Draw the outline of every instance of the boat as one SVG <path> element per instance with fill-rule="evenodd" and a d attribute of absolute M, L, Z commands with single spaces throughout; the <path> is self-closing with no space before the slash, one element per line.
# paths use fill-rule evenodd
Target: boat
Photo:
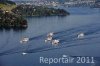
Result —
<path fill-rule="evenodd" d="M 28 53 L 23 52 L 22 55 L 26 55 Z"/>
<path fill-rule="evenodd" d="M 53 37 L 54 33 L 53 32 L 49 32 L 51 33 L 47 34 L 47 37 Z"/>
<path fill-rule="evenodd" d="M 59 40 L 52 40 L 52 45 L 58 45 L 59 44 Z"/>
<path fill-rule="evenodd" d="M 84 33 L 80 33 L 80 35 L 79 33 L 77 38 L 82 39 L 80 38 L 84 38 L 85 34 Z"/>
<path fill-rule="evenodd" d="M 29 38 L 25 37 L 21 39 L 20 42 L 21 43 L 25 43 L 29 41 Z"/>
<path fill-rule="evenodd" d="M 51 32 L 47 34 L 47 38 L 46 38 L 45 42 L 52 41 L 52 39 L 54 34 L 55 33 Z"/>
<path fill-rule="evenodd" d="M 45 41 L 45 42 L 52 41 L 52 37 L 47 37 Z"/>

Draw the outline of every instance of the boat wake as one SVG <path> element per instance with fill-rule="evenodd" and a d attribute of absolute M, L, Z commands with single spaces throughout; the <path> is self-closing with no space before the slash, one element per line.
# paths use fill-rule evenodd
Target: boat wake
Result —
<path fill-rule="evenodd" d="M 25 52 L 29 54 L 30 53 L 34 53 L 48 51 L 58 49 L 68 48 L 71 47 L 69 48 L 73 47 L 86 45 L 90 46 L 96 44 L 94 45 L 99 45 L 100 41 L 100 25 L 99 23 L 97 24 L 92 24 L 78 27 L 65 30 L 57 32 L 54 32 L 53 40 L 54 39 L 59 39 L 60 42 L 59 43 L 57 46 L 52 46 L 51 43 L 45 43 L 44 41 L 47 35 L 48 34 L 45 34 L 34 37 L 29 38 L 29 42 L 24 46 L 22 45 L 14 47 L 10 49 L 6 50 L 2 52 L 0 52 L 0 56 L 13 54 L 18 53 L 20 53 Z M 77 38 L 77 37 L 80 32 L 83 32 L 85 34 L 84 38 L 80 39 Z M 36 46 L 32 43 L 35 43 L 39 45 L 37 47 L 33 47 Z"/>

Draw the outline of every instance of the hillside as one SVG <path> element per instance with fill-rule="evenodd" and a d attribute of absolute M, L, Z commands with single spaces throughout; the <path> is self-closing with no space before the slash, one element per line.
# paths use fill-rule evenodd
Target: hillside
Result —
<path fill-rule="evenodd" d="M 12 9 L 16 7 L 16 4 L 15 3 L 11 1 L 7 1 L 3 0 L 4 1 L 0 0 L 0 8 L 5 11 L 7 10 L 7 11 L 11 12 Z"/>
<path fill-rule="evenodd" d="M 32 5 L 34 6 L 28 5 L 20 5 L 18 6 L 14 9 L 11 11 L 14 12 L 16 14 L 20 14 L 18 15 L 22 14 L 24 16 L 64 16 L 69 15 L 69 12 L 68 12 L 63 9 L 59 9 L 51 8 L 40 6 L 36 6 Z"/>
<path fill-rule="evenodd" d="M 23 28 L 27 28 L 27 21 L 21 16 L 12 12 L 12 9 L 16 8 L 16 4 L 14 2 L 10 1 L 2 0 L 4 1 L 1 0 L 0 3 L 0 29 L 4 28 L 9 29 L 10 28 L 14 28 L 18 29 L 19 27 L 19 29 Z"/>

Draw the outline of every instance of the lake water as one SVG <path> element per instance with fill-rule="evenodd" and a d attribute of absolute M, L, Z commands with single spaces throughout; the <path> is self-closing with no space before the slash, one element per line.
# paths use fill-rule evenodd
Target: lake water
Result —
<path fill-rule="evenodd" d="M 71 13 L 69 16 L 63 16 L 39 17 L 29 17 L 25 18 L 28 20 L 28 28 L 25 30 L 0 30 L 0 66 L 41 66 L 41 65 L 45 66 L 49 65 L 47 66 L 100 66 L 100 9 L 98 8 L 66 8 L 67 11 Z M 75 58 L 78 56 L 88 57 L 94 57 L 95 59 L 95 63 L 89 63 L 79 64 L 75 63 L 69 64 L 49 64 L 44 64 L 39 62 L 40 59 L 38 58 L 42 57 L 46 57 L 50 58 L 51 57 L 55 58 L 58 57 L 62 57 L 62 55 L 66 55 L 71 56 Z M 44 41 L 46 38 L 47 33 L 49 33 L 50 32 L 54 32 L 54 34 L 55 34 L 53 38 L 55 39 L 59 39 L 60 41 L 59 45 L 57 46 L 52 46 L 51 43 L 45 43 Z M 30 38 L 28 43 L 24 44 L 22 44 L 19 42 L 22 37 L 28 37 Z M 81 32 L 85 33 L 85 37 L 81 40 L 77 39 L 77 35 Z M 29 53 L 25 55 L 22 55 L 22 51 L 23 52 Z"/>

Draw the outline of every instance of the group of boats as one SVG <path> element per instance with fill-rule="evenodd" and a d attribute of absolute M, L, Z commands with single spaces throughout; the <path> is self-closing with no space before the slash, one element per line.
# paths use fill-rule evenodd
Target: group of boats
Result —
<path fill-rule="evenodd" d="M 57 39 L 53 39 L 54 33 L 52 32 L 47 34 L 47 38 L 45 39 L 45 43 L 50 42 L 51 42 L 52 45 L 58 45 L 59 44 L 59 40 Z"/>
<path fill-rule="evenodd" d="M 49 42 L 53 45 L 57 45 L 61 42 L 60 41 L 59 39 L 53 39 L 54 35 L 54 32 L 51 32 L 47 34 L 45 41 L 45 43 Z M 29 38 L 27 37 L 25 37 L 21 39 L 20 42 L 22 44 L 24 44 L 28 42 L 29 40 Z M 84 38 L 85 34 L 82 32 L 78 34 L 77 37 L 79 39 L 80 39 Z M 24 52 L 21 54 L 25 55 L 28 54 Z"/>
<path fill-rule="evenodd" d="M 52 32 L 47 34 L 47 38 L 46 38 L 45 42 L 51 42 L 52 45 L 58 45 L 60 41 L 59 39 L 53 39 L 54 33 Z M 80 39 L 84 38 L 85 34 L 82 32 L 78 34 L 77 37 L 79 39 Z"/>
<path fill-rule="evenodd" d="M 57 39 L 53 39 L 54 33 L 55 32 L 50 32 L 49 34 L 48 32 L 46 39 L 45 38 L 45 43 L 50 42 L 51 42 L 51 44 L 55 45 L 59 44 L 60 41 Z M 21 39 L 20 42 L 21 43 L 26 43 L 30 40 L 29 39 L 28 37 L 25 37 Z M 84 36 L 84 32 L 83 34 L 82 32 L 78 34 L 77 38 L 79 39 L 84 38 L 85 34 Z"/>
<path fill-rule="evenodd" d="M 52 32 L 50 33 L 48 33 L 46 39 L 45 38 L 45 43 L 50 42 L 54 45 L 55 44 L 56 45 L 57 43 L 58 45 L 60 41 L 57 39 L 53 39 L 54 33 Z M 20 43 L 24 43 L 23 44 L 28 42 L 29 40 L 29 38 L 27 37 L 23 37 L 20 41 Z M 85 34 L 84 36 L 84 32 L 83 34 L 82 32 L 78 34 L 77 38 L 80 39 L 84 38 Z"/>

